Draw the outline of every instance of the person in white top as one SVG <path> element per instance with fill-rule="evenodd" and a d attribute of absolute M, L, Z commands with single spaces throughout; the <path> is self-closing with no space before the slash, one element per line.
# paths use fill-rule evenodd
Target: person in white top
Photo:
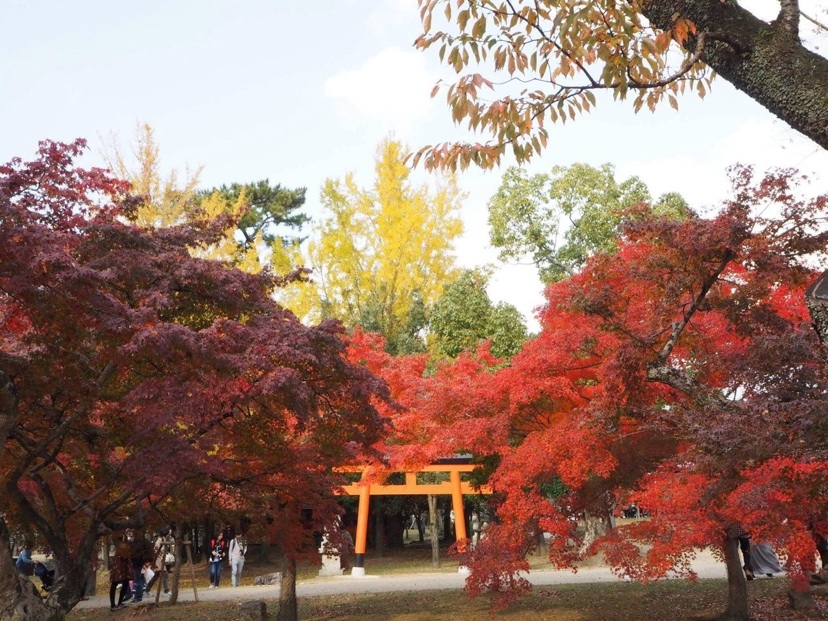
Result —
<path fill-rule="evenodd" d="M 231 540 L 229 547 L 229 557 L 231 568 L 231 583 L 233 587 L 240 586 L 241 573 L 244 565 L 245 555 L 247 551 L 247 546 L 246 542 L 242 540 L 241 533 L 236 533 L 235 537 Z"/>

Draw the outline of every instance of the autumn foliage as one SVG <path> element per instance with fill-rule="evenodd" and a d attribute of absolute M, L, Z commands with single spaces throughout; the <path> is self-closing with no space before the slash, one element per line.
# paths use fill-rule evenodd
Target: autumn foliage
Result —
<path fill-rule="evenodd" d="M 288 554 L 300 549 L 303 529 L 294 516 L 304 504 L 328 509 L 317 514 L 319 520 L 334 511 L 332 466 L 357 458 L 380 437 L 382 422 L 372 402 L 384 399 L 385 387 L 366 369 L 348 363 L 342 326 L 332 321 L 308 328 L 272 300 L 271 292 L 286 280 L 269 273 L 247 274 L 219 262 L 194 258 L 189 250 L 219 240 L 228 222 L 194 220 L 184 225 L 154 229 L 128 224 L 142 200 L 129 194 L 129 186 L 98 169 L 82 170 L 73 161 L 84 151 L 84 141 L 67 144 L 46 141 L 32 163 L 16 159 L 0 168 L 0 421 L 4 449 L 0 457 L 0 510 L 11 525 L 36 532 L 42 544 L 51 547 L 64 581 L 50 593 L 48 603 L 67 611 L 79 600 L 98 536 L 129 524 L 140 524 L 153 512 L 169 515 L 177 509 L 246 497 L 247 511 L 260 507 L 278 521 L 284 513 L 280 543 Z"/>
<path fill-rule="evenodd" d="M 802 294 L 818 273 L 810 267 L 822 259 L 828 235 L 823 229 L 828 197 L 797 198 L 795 187 L 805 181 L 785 169 L 757 178 L 750 168 L 732 169 L 733 193 L 716 214 L 676 220 L 632 207 L 625 215 L 618 251 L 594 256 L 579 274 L 550 286 L 541 316 L 543 331 L 505 366 L 483 348 L 428 372 L 424 358 L 391 358 L 363 346 L 361 358 L 385 379 L 404 410 L 388 413 L 395 425 L 386 452 L 401 463 L 419 463 L 452 453 L 472 453 L 484 461 L 495 516 L 485 538 L 466 560 L 473 570 L 466 587 L 473 594 L 494 590 L 501 605 L 528 587 L 515 573 L 529 568 L 524 558 L 536 546 L 538 532 L 551 533 L 549 556 L 559 567 L 571 567 L 584 556 L 602 551 L 619 574 L 641 580 L 655 579 L 671 569 L 692 578 L 689 562 L 701 547 L 717 547 L 745 585 L 732 528 L 738 523 L 756 539 L 772 542 L 786 556 L 794 579 L 815 567 L 813 533 L 825 531 L 827 435 L 822 413 L 826 404 L 826 370 L 819 340 L 811 325 Z M 646 506 L 653 518 L 635 526 L 594 533 L 582 529 L 594 519 L 607 524 L 621 498 Z M 743 602 L 731 603 L 731 618 L 740 618 Z"/>
<path fill-rule="evenodd" d="M 491 169 L 510 154 L 520 165 L 543 153 L 550 139 L 549 125 L 575 120 L 609 98 L 619 101 L 631 99 L 634 111 L 666 104 L 677 110 L 679 96 L 690 92 L 704 98 L 710 88 L 714 72 L 825 149 L 828 141 L 822 105 L 826 98 L 828 59 L 807 42 L 809 26 L 824 27 L 800 11 L 798 0 L 780 4 L 777 17 L 759 18 L 752 7 L 715 0 L 655 0 L 639 3 L 586 0 L 419 0 L 422 30 L 414 46 L 429 51 L 456 73 L 456 78 L 435 85 L 432 95 L 443 94 L 453 122 L 467 127 L 474 140 L 438 143 L 421 148 L 413 159 L 429 168 L 464 169 L 472 164 Z"/>

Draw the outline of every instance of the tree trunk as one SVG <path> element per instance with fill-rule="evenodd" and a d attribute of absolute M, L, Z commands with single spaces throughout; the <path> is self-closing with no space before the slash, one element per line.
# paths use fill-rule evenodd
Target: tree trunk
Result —
<path fill-rule="evenodd" d="M 268 535 L 266 534 L 264 538 L 261 541 L 258 552 L 258 561 L 263 564 L 269 564 L 270 560 L 270 544 Z"/>
<path fill-rule="evenodd" d="M 203 529 L 201 541 L 201 546 L 202 560 L 209 563 L 210 557 L 210 543 L 214 536 L 214 531 L 215 525 L 210 515 L 206 515 L 203 520 Z"/>
<path fill-rule="evenodd" d="M 386 532 L 386 548 L 391 549 L 404 549 L 403 530 L 404 532 L 405 516 L 401 513 L 391 515 L 386 514 L 385 518 Z"/>
<path fill-rule="evenodd" d="M 11 379 L 4 372 L 0 371 L 0 439 L 4 446 L 9 433 L 17 421 L 17 405 L 18 401 L 17 392 Z M 4 542 L 9 541 L 6 538 Z"/>
<path fill-rule="evenodd" d="M 424 541 L 425 530 L 422 521 L 421 513 L 418 506 L 417 512 L 415 514 L 415 520 L 416 526 L 418 531 L 419 543 L 423 543 Z"/>
<path fill-rule="evenodd" d="M 0 552 L 0 621 L 64 621 L 66 614 L 61 608 L 45 603 L 37 592 L 34 583 L 25 577 L 21 576 L 14 565 L 10 551 L 6 549 Z M 5 521 L 0 517 L 0 541 L 8 541 L 9 535 Z"/>
<path fill-rule="evenodd" d="M 182 533 L 183 529 L 177 525 L 174 535 L 175 543 L 172 548 L 175 558 L 172 574 L 168 578 L 171 582 L 170 587 L 171 593 L 168 601 L 172 605 L 176 604 L 179 591 L 181 570 L 183 546 L 179 544 L 182 540 Z"/>
<path fill-rule="evenodd" d="M 440 567 L 439 538 L 437 503 L 437 497 L 434 495 L 428 495 L 427 497 L 429 512 L 429 524 L 431 541 L 432 559 L 432 565 L 436 568 Z"/>
<path fill-rule="evenodd" d="M 607 532 L 607 521 L 602 517 L 596 517 L 585 512 L 584 519 L 584 537 L 578 553 L 582 556 L 586 555 L 589 548 L 596 540 Z"/>
<path fill-rule="evenodd" d="M 604 496 L 606 503 L 606 514 L 607 528 L 611 531 L 617 527 L 615 512 L 617 505 L 617 499 L 614 493 L 608 490 L 607 489 Z M 640 518 L 640 507 L 636 506 L 636 510 Z"/>
<path fill-rule="evenodd" d="M 721 621 L 749 621 L 746 581 L 740 556 L 738 539 L 725 536 L 724 545 L 728 584 L 728 606 L 724 613 L 717 618 Z"/>
<path fill-rule="evenodd" d="M 654 0 L 642 4 L 642 12 L 657 28 L 670 29 L 678 17 L 687 18 L 695 24 L 699 33 L 710 33 L 701 58 L 722 77 L 792 127 L 810 138 L 828 150 L 828 71 L 828 59 L 810 51 L 802 45 L 797 32 L 791 30 L 788 20 L 779 19 L 769 24 L 757 18 L 738 3 L 715 0 Z M 696 39 L 692 36 L 684 46 L 691 50 L 695 48 Z M 798 23 L 798 14 L 794 13 L 790 16 Z"/>
<path fill-rule="evenodd" d="M 548 547 L 543 530 L 539 529 L 536 535 L 536 544 L 534 554 L 538 557 L 543 557 L 548 551 Z"/>
<path fill-rule="evenodd" d="M 822 343 L 824 348 L 828 349 L 828 271 L 825 271 L 807 290 L 805 296 L 805 300 L 815 329 Z"/>
<path fill-rule="evenodd" d="M 374 548 L 376 557 L 381 559 L 384 555 L 385 532 L 384 507 L 381 496 L 378 496 L 375 508 L 375 533 Z"/>
<path fill-rule="evenodd" d="M 281 566 L 281 576 L 278 612 L 276 616 L 276 621 L 298 621 L 298 610 L 296 592 L 296 564 L 295 559 L 284 554 Z"/>

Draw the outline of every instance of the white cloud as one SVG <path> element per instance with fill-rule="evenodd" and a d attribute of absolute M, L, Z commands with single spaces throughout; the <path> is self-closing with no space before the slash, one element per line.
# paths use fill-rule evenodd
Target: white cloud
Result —
<path fill-rule="evenodd" d="M 430 92 L 438 77 L 426 70 L 426 60 L 423 54 L 413 50 L 406 52 L 395 46 L 384 49 L 358 68 L 341 72 L 327 80 L 325 84 L 325 96 L 343 100 L 364 117 L 375 122 L 384 124 L 397 131 L 404 130 L 414 121 L 427 115 L 431 107 Z"/>

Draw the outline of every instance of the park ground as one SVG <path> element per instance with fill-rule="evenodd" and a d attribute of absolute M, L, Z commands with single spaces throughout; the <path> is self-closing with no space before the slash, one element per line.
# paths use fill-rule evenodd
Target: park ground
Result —
<path fill-rule="evenodd" d="M 380 558 L 368 558 L 366 578 L 336 577 L 318 578 L 316 567 L 301 567 L 297 584 L 300 621 L 359 619 L 369 621 L 469 621 L 489 618 L 510 621 L 697 621 L 712 618 L 725 608 L 727 590 L 723 567 L 710 553 L 702 553 L 694 566 L 701 577 L 695 584 L 679 579 L 646 584 L 624 582 L 613 576 L 605 566 L 594 562 L 583 567 L 576 573 L 554 570 L 539 559 L 535 559 L 530 577 L 535 585 L 532 593 L 505 610 L 491 615 L 491 601 L 488 596 L 470 600 L 462 589 L 463 575 L 458 575 L 456 562 L 446 559 L 438 570 L 431 567 L 427 550 L 411 548 Z M 207 564 L 197 564 L 194 568 L 199 601 L 195 602 L 189 566 L 182 569 L 178 604 L 172 605 L 162 596 L 160 605 L 144 603 L 113 612 L 109 610 L 107 576 L 101 576 L 96 596 L 80 604 L 69 616 L 69 621 L 99 621 L 140 617 L 144 621 L 195 621 L 240 619 L 239 604 L 246 601 L 264 600 L 271 619 L 278 606 L 278 586 L 253 586 L 254 577 L 276 570 L 273 566 L 251 563 L 246 566 L 242 586 L 234 588 L 229 585 L 229 573 L 224 573 L 220 589 L 208 590 Z M 787 608 L 787 580 L 782 576 L 772 579 L 764 578 L 748 584 L 753 621 L 800 621 L 806 617 Z M 821 612 L 828 619 L 828 603 L 818 602 Z"/>

